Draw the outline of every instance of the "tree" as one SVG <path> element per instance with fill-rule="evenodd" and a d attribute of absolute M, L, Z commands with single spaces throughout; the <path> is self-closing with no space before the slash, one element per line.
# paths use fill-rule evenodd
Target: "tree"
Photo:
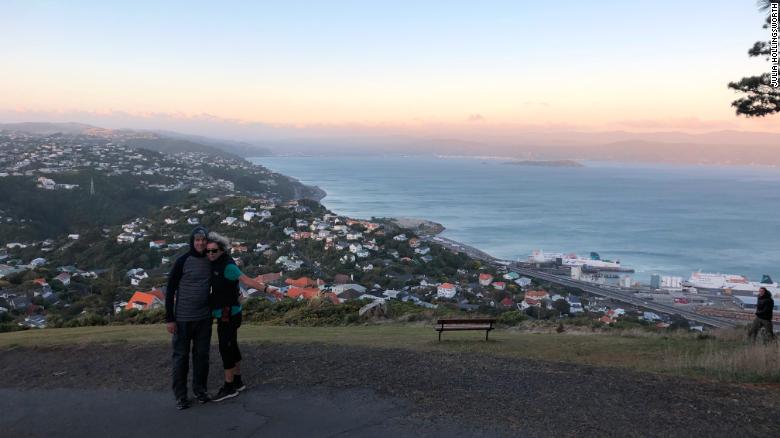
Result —
<path fill-rule="evenodd" d="M 766 72 L 758 76 L 746 77 L 737 82 L 730 82 L 727 87 L 747 95 L 736 100 L 732 104 L 736 109 L 737 115 L 744 115 L 748 117 L 763 117 L 780 111 L 780 88 L 774 88 L 770 82 L 770 73 Z M 770 58 L 770 43 L 766 41 L 757 41 L 748 52 L 750 57 L 764 56 L 769 62 Z M 770 7 L 770 3 L 775 0 L 759 0 L 759 9 L 766 12 Z M 766 21 L 762 28 L 769 29 L 772 16 L 767 15 Z"/>
<path fill-rule="evenodd" d="M 552 307 L 560 312 L 560 314 L 569 314 L 570 312 L 570 304 L 564 299 L 559 299 L 554 302 L 553 301 Z"/>

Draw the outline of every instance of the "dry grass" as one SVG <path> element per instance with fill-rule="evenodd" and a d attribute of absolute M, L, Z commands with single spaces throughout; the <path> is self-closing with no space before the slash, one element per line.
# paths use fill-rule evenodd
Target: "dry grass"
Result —
<path fill-rule="evenodd" d="M 573 328 L 563 333 L 555 333 L 553 329 L 544 330 L 540 327 L 525 329 L 514 328 L 496 330 L 490 334 L 490 342 L 485 342 L 482 332 L 449 332 L 444 334 L 442 342 L 437 342 L 436 332 L 430 324 L 411 323 L 340 327 L 297 327 L 244 325 L 240 332 L 241 343 L 313 343 L 336 344 L 370 348 L 396 348 L 416 350 L 483 354 L 487 356 L 503 356 L 614 367 L 730 382 L 755 382 L 780 383 L 780 352 L 776 344 L 751 346 L 747 344 L 745 332 L 741 329 L 717 331 L 704 335 L 686 332 L 655 332 L 636 329 L 604 332 Z M 127 343 L 134 344 L 171 342 L 163 325 L 145 326 L 117 326 L 35 330 L 0 334 L 0 349 L 5 348 L 97 343 Z"/>
<path fill-rule="evenodd" d="M 744 342 L 747 337 L 747 328 L 743 326 L 744 327 L 737 327 L 725 329 L 717 329 L 710 332 L 713 337 L 721 341 L 732 342 Z"/>
<path fill-rule="evenodd" d="M 768 382 L 775 383 L 780 382 L 780 346 L 776 343 L 745 345 L 743 336 L 743 344 L 726 348 L 719 342 L 708 342 L 703 352 L 698 354 L 684 353 L 669 356 L 670 367 L 682 374 L 691 374 L 717 380 L 737 382 Z"/>

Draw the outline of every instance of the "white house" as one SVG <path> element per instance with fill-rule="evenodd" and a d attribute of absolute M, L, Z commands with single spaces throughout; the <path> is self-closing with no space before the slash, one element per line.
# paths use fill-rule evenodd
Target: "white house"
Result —
<path fill-rule="evenodd" d="M 54 278 L 59 281 L 64 285 L 67 286 L 70 284 L 71 277 L 70 274 L 66 273 L 67 272 L 63 272 L 61 273 Z"/>
<path fill-rule="evenodd" d="M 566 299 L 570 306 L 570 310 L 569 313 L 572 314 L 581 313 L 585 311 L 580 300 L 579 297 L 573 295 L 569 295 Z"/>
<path fill-rule="evenodd" d="M 362 294 L 366 292 L 366 288 L 358 284 L 351 283 L 353 284 L 340 284 L 331 286 L 331 291 L 337 295 L 342 293 L 347 290 L 352 289 Z"/>
<path fill-rule="evenodd" d="M 389 289 L 390 290 L 385 290 L 382 295 L 389 299 L 397 299 L 399 293 L 400 295 L 401 291 Z"/>
<path fill-rule="evenodd" d="M 48 262 L 43 258 L 34 258 L 29 264 L 30 267 L 37 267 L 45 265 Z"/>
<path fill-rule="evenodd" d="M 119 235 L 118 235 L 116 239 L 117 243 L 131 243 L 135 242 L 135 236 L 131 234 L 127 233 L 123 233 Z"/>
<path fill-rule="evenodd" d="M 43 177 L 39 177 L 38 180 L 38 187 L 48 190 L 54 190 L 56 186 L 56 184 L 54 180 L 47 178 Z"/>
<path fill-rule="evenodd" d="M 445 298 L 449 299 L 454 297 L 457 292 L 456 286 L 450 283 L 444 283 L 439 285 L 437 289 L 437 298 Z"/>
<path fill-rule="evenodd" d="M 221 221 L 221 223 L 229 226 L 233 225 L 238 219 L 238 218 L 230 216 L 227 217 Z"/>

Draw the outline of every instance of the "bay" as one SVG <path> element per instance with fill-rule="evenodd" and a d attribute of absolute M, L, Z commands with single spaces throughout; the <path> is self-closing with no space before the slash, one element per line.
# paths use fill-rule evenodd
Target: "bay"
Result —
<path fill-rule="evenodd" d="M 323 156 L 289 157 L 255 157 L 252 161 L 311 185 L 317 185 L 328 193 L 322 204 L 339 214 L 360 218 L 383 217 L 415 217 L 433 220 L 446 226 L 444 236 L 481 249 L 497 257 L 516 260 L 526 258 L 535 248 L 550 252 L 574 252 L 586 256 L 591 250 L 636 269 L 636 278 L 647 282 L 651 273 L 688 277 L 695 270 L 748 275 L 751 280 L 759 280 L 762 274 L 780 277 L 780 172 L 777 168 L 646 165 L 587 162 L 585 167 L 543 167 L 506 165 L 502 159 L 393 156 Z"/>

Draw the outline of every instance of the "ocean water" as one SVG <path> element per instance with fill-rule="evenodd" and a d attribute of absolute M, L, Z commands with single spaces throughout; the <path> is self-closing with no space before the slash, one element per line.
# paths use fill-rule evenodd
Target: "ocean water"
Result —
<path fill-rule="evenodd" d="M 680 166 L 588 163 L 582 168 L 550 168 L 507 165 L 501 160 L 425 157 L 318 157 L 264 157 L 251 160 L 273 170 L 296 178 L 304 183 L 319 186 L 329 194 L 322 203 L 333 212 L 353 217 L 419 217 L 439 222 L 447 228 L 443 236 L 477 247 L 497 257 L 508 259 L 524 259 L 535 249 L 584 255 L 592 251 L 636 269 L 635 278 L 647 282 L 651 273 L 688 277 L 695 270 L 748 275 L 751 280 L 760 280 L 762 274 L 769 274 L 780 281 L 780 168 Z"/>

